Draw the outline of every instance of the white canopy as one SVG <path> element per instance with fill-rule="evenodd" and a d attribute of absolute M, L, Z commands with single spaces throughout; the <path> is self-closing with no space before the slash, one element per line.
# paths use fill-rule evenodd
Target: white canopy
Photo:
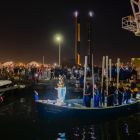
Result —
<path fill-rule="evenodd" d="M 13 63 L 11 62 L 5 62 L 5 63 L 1 65 L 5 67 L 8 66 L 9 66 Z"/>
<path fill-rule="evenodd" d="M 33 65 L 34 66 L 39 66 L 39 63 L 38 63 L 34 61 L 31 61 L 33 62 L 26 64 L 31 66 Z"/>
<path fill-rule="evenodd" d="M 8 85 L 12 83 L 10 80 L 0 80 L 0 87 L 6 85 Z"/>

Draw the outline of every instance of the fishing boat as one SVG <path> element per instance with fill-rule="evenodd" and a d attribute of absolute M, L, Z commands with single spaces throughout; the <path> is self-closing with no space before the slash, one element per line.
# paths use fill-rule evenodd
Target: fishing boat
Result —
<path fill-rule="evenodd" d="M 94 107 L 88 108 L 84 106 L 83 105 L 83 99 L 77 99 L 65 100 L 65 105 L 57 105 L 57 100 L 39 100 L 38 95 L 38 94 L 35 90 L 35 99 L 37 111 L 39 118 L 44 119 L 59 119 L 66 118 L 89 117 L 94 116 L 92 117 L 106 115 L 117 113 L 118 113 L 129 110 L 140 106 L 139 105 L 140 100 L 131 99 L 130 103 L 118 106 L 106 107 L 92 108 Z"/>
<path fill-rule="evenodd" d="M 81 118 L 90 117 L 105 116 L 109 116 L 112 114 L 119 114 L 126 111 L 132 110 L 139 107 L 140 98 L 138 99 L 131 99 L 128 104 L 116 105 L 108 107 L 107 104 L 107 96 L 105 98 L 105 106 L 101 106 L 101 105 L 97 108 L 95 108 L 94 103 L 94 99 L 91 100 L 91 106 L 90 108 L 85 106 L 85 95 L 83 95 L 83 99 L 78 99 L 80 98 L 75 99 L 65 100 L 66 91 L 66 87 L 61 85 L 65 85 L 62 78 L 60 78 L 60 86 L 58 86 L 58 99 L 56 100 L 39 100 L 38 94 L 35 90 L 35 100 L 38 114 L 40 119 L 60 119 L 65 118 L 63 119 L 70 118 Z M 85 61 L 84 80 L 84 88 L 85 90 L 86 76 L 87 60 L 87 56 L 85 56 Z M 103 86 L 103 72 L 105 61 L 105 56 L 103 56 L 102 67 L 102 88 Z M 106 67 L 106 89 L 108 89 L 108 71 L 108 67 Z M 92 68 L 93 88 L 93 93 L 94 91 L 94 86 L 93 59 L 93 54 L 92 56 Z M 119 82 L 119 68 L 118 66 L 117 75 L 117 88 L 118 90 Z M 108 56 L 106 56 L 106 66 L 108 66 Z M 110 69 L 110 74 L 111 72 L 111 58 L 109 61 Z M 118 65 L 120 64 L 120 60 L 118 57 L 117 63 Z M 110 79 L 111 82 L 111 73 L 109 77 Z M 107 91 L 107 95 L 108 95 L 108 90 Z M 118 95 L 118 91 L 117 89 L 117 93 Z"/>

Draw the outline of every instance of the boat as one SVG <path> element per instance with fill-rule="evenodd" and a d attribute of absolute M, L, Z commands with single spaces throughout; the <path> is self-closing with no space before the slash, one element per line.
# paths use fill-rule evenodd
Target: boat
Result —
<path fill-rule="evenodd" d="M 4 88 L 10 85 L 11 84 L 13 83 L 9 80 L 0 80 L 0 88 Z"/>
<path fill-rule="evenodd" d="M 94 117 L 105 115 L 116 114 L 114 113 L 118 114 L 122 112 L 130 110 L 134 108 L 138 108 L 140 100 L 135 99 L 131 99 L 130 103 L 129 104 L 125 104 L 118 106 L 106 107 L 92 108 L 94 107 L 88 108 L 84 106 L 83 105 L 83 99 L 75 99 L 65 100 L 65 105 L 59 105 L 57 104 L 57 100 L 39 100 L 38 95 L 38 94 L 35 90 L 35 99 L 37 111 L 38 115 L 40 119 L 51 119 L 74 118 Z"/>

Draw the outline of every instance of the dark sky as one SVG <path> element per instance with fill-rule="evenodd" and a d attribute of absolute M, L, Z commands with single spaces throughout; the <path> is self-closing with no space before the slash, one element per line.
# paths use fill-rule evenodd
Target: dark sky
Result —
<path fill-rule="evenodd" d="M 64 58 L 74 58 L 75 38 L 75 19 L 74 12 L 77 11 L 79 12 L 81 24 L 81 63 L 84 64 L 84 56 L 86 55 L 87 37 L 87 16 L 89 11 L 93 11 L 92 38 L 92 51 L 94 55 L 94 63 L 101 64 L 103 54 L 104 55 L 108 55 L 115 63 L 117 58 L 121 58 L 121 62 L 127 63 L 125 62 L 130 61 L 132 57 L 140 57 L 140 37 L 136 37 L 133 33 L 126 30 L 122 29 L 122 17 L 128 16 L 133 14 L 132 9 L 130 4 L 130 0 L 116 0 L 118 1 L 110 0 L 48 0 L 44 1 L 38 0 L 25 0 L 23 1 L 19 0 L 17 1 L 12 0 L 0 2 L 0 62 L 4 62 L 8 61 L 19 62 L 27 63 L 33 61 L 42 62 L 42 56 L 45 55 L 45 63 L 58 63 L 58 43 L 55 39 L 55 36 L 60 33 L 63 38 L 61 42 L 62 51 L 61 60 Z"/>

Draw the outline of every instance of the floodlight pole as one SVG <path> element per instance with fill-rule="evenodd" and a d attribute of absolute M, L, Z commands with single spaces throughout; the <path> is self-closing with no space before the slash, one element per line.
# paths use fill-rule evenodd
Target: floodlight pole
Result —
<path fill-rule="evenodd" d="M 59 68 L 60 66 L 60 59 L 61 51 L 60 40 L 59 41 Z"/>

